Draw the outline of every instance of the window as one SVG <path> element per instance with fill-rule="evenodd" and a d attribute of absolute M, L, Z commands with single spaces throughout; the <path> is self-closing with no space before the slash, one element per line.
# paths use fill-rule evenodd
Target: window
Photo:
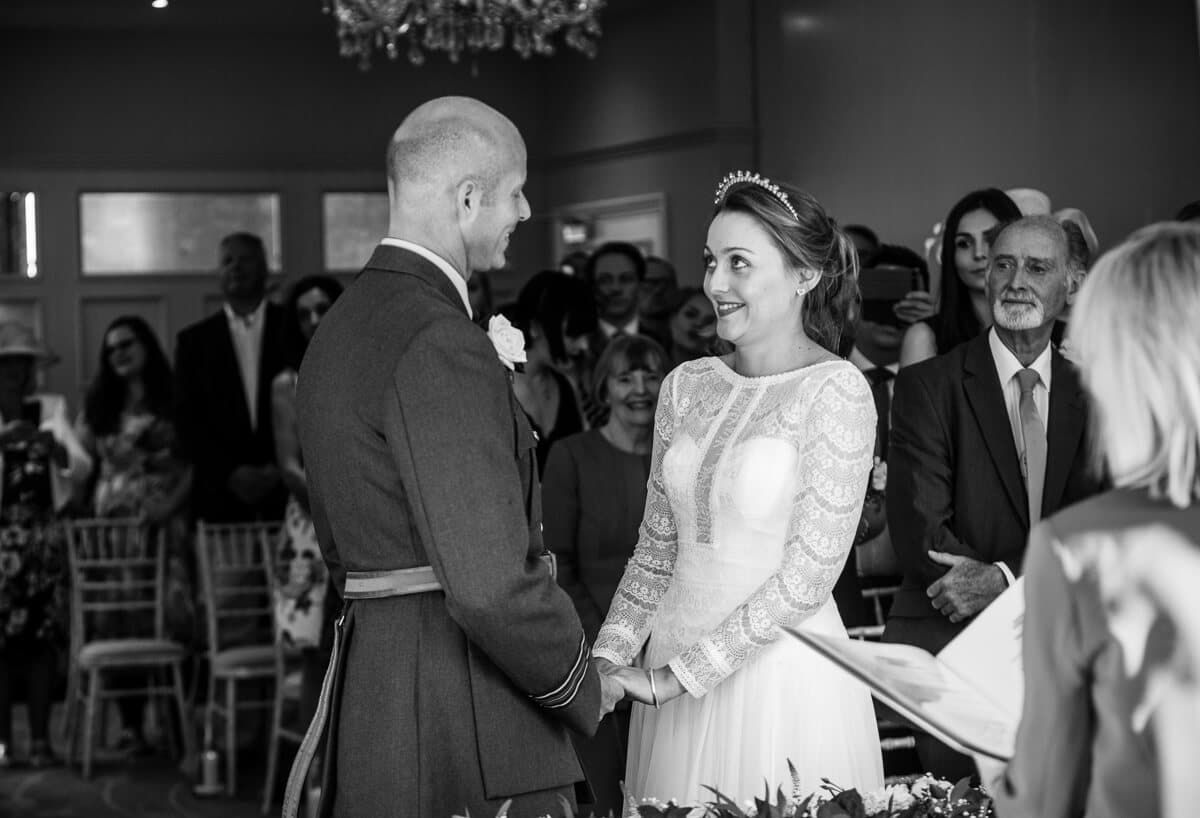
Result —
<path fill-rule="evenodd" d="M 0 192 L 0 275 L 14 275 L 32 279 L 38 276 L 36 204 L 36 195 L 31 192 Z"/>
<path fill-rule="evenodd" d="M 210 273 L 216 269 L 218 249 L 221 239 L 234 232 L 252 232 L 264 241 L 269 269 L 280 270 L 280 196 L 275 193 L 186 193 L 100 192 L 82 194 L 80 198 L 81 252 L 82 270 L 85 275 L 180 274 Z"/>
<path fill-rule="evenodd" d="M 366 192 L 340 192 L 323 194 L 324 250 L 324 270 L 331 272 L 348 272 L 360 270 L 367 262 L 374 248 L 387 233 L 389 217 L 389 205 L 386 193 Z"/>

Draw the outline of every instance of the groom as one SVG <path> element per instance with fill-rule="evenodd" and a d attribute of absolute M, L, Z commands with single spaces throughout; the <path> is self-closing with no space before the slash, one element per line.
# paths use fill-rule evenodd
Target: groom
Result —
<path fill-rule="evenodd" d="M 565 727 L 589 735 L 624 692 L 616 680 L 598 675 L 573 604 L 553 579 L 542 542 L 534 435 L 510 388 L 510 375 L 492 339 L 472 323 L 466 286 L 471 272 L 502 267 L 511 232 L 531 214 L 522 189 L 526 175 L 526 148 L 515 126 L 500 113 L 474 99 L 449 97 L 422 104 L 403 121 L 388 147 L 389 231 L 363 271 L 326 316 L 307 351 L 298 382 L 298 419 L 315 524 L 321 547 L 346 603 L 318 713 L 291 776 L 284 815 L 289 815 L 325 716 L 328 739 L 320 815 L 355 817 L 493 815 L 506 799 L 514 800 L 509 816 L 561 815 L 561 796 L 574 803 L 574 784 L 584 778 Z"/>

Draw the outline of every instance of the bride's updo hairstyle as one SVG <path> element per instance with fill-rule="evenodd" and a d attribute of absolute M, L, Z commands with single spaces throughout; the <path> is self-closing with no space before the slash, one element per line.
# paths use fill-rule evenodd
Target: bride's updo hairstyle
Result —
<path fill-rule="evenodd" d="M 802 325 L 807 336 L 828 351 L 839 355 L 843 330 L 853 307 L 859 301 L 857 253 L 852 242 L 812 195 L 790 185 L 775 183 L 759 175 L 742 172 L 728 175 L 717 190 L 713 218 L 725 211 L 745 213 L 755 218 L 771 237 L 788 265 L 797 274 L 797 285 L 804 290 L 802 309 Z"/>

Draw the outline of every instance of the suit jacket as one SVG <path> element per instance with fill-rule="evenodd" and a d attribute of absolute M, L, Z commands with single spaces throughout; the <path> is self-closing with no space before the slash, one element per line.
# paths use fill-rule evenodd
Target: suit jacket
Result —
<path fill-rule="evenodd" d="M 1122 644 L 1113 636 L 1095 572 L 1077 568 L 1087 563 L 1074 554 L 1086 555 L 1101 541 L 1129 528 L 1152 523 L 1167 525 L 1195 544 L 1200 541 L 1200 504 L 1181 510 L 1162 500 L 1152 500 L 1143 491 L 1114 490 L 1071 507 L 1034 527 L 1026 563 L 1026 610 L 1023 646 L 1025 686 L 1023 711 L 1014 753 L 996 797 L 998 814 L 1018 818 L 1066 818 L 1083 815 L 1099 818 L 1160 814 L 1159 768 L 1151 729 L 1134 726 L 1134 712 L 1145 696 L 1149 669 L 1167 662 L 1174 644 L 1162 622 L 1151 628 L 1142 667 L 1132 674 L 1126 668 Z"/>
<path fill-rule="evenodd" d="M 257 507 L 247 506 L 227 489 L 228 478 L 237 466 L 272 464 L 276 461 L 271 405 L 271 385 L 275 376 L 289 364 L 292 351 L 283 308 L 268 302 L 265 309 L 259 369 L 256 425 L 251 424 L 233 340 L 223 310 L 185 328 L 178 334 L 175 361 L 175 417 L 184 454 L 194 467 L 192 510 L 196 517 L 211 522 L 222 522 L 281 518 L 287 491 L 281 486 Z"/>
<path fill-rule="evenodd" d="M 335 682 L 322 810 L 348 816 L 489 814 L 507 797 L 571 786 L 583 777 L 565 727 L 592 734 L 598 724 L 600 687 L 577 614 L 544 562 L 534 437 L 491 340 L 468 317 L 460 297 L 444 273 L 419 255 L 387 245 L 378 247 L 365 269 L 333 306 L 307 349 L 298 380 L 298 418 L 316 534 L 339 591 L 344 591 L 346 571 L 386 570 L 431 565 L 444 590 L 408 596 L 352 601 L 345 605 L 340 676 Z M 539 706 L 534 698 L 578 685 L 574 696 L 555 709 Z"/>
<path fill-rule="evenodd" d="M 932 606 L 925 589 L 949 569 L 929 559 L 932 550 L 962 555 L 987 563 L 1003 562 L 1017 575 L 1022 565 L 1030 528 L 1027 495 L 999 378 L 985 333 L 939 357 L 902 369 L 896 378 L 892 408 L 886 505 L 889 530 L 904 577 L 892 607 L 884 639 L 917 645 L 936 653 L 968 623 L 953 624 Z M 1090 474 L 1085 454 L 1086 404 L 1076 369 L 1057 352 L 1053 351 L 1047 432 L 1047 457 L 1042 510 L 1043 517 L 1098 492 L 1101 482 Z"/>

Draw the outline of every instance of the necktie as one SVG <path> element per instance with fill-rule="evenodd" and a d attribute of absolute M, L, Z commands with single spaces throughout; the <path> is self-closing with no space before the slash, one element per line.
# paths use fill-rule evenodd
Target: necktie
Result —
<path fill-rule="evenodd" d="M 877 413 L 877 429 L 875 455 L 886 461 L 889 441 L 890 393 L 888 383 L 894 379 L 895 375 L 892 371 L 884 367 L 875 367 L 864 371 L 865 376 L 871 385 L 871 389 Z"/>
<path fill-rule="evenodd" d="M 1015 373 L 1020 388 L 1019 411 L 1021 426 L 1022 448 L 1021 465 L 1028 495 L 1030 527 L 1040 519 L 1047 457 L 1047 447 L 1045 426 L 1038 412 L 1033 395 L 1034 388 L 1041 379 L 1036 371 L 1027 368 Z"/>

